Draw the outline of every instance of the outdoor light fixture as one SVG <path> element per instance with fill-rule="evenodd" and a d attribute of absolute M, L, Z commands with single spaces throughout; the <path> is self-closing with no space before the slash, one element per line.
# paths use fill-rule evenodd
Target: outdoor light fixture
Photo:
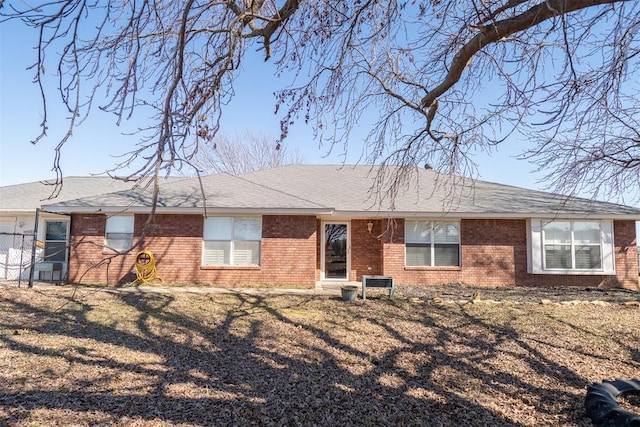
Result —
<path fill-rule="evenodd" d="M 370 220 L 367 224 L 367 229 L 369 234 L 371 234 L 373 228 L 373 224 Z"/>

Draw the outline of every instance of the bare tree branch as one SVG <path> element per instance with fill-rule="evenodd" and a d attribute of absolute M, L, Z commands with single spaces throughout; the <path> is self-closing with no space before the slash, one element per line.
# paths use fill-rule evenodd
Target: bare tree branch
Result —
<path fill-rule="evenodd" d="M 530 8 L 521 14 L 480 27 L 480 32 L 466 43 L 456 54 L 443 81 L 433 89 L 420 101 L 423 108 L 431 106 L 436 99 L 458 82 L 463 72 L 475 54 L 490 43 L 494 43 L 515 33 L 537 26 L 542 22 L 553 17 L 563 16 L 574 11 L 591 7 L 598 5 L 616 3 L 616 0 L 548 0 Z M 496 15 L 508 9 L 523 3 L 522 1 L 512 1 L 491 15 Z"/>
<path fill-rule="evenodd" d="M 138 141 L 108 173 L 130 180 L 169 174 L 176 168 L 191 167 L 197 152 L 216 138 L 225 106 L 236 94 L 235 79 L 242 70 L 241 65 L 259 50 L 260 59 L 271 60 L 284 81 L 274 100 L 283 140 L 298 121 L 311 126 L 320 146 L 327 150 L 349 150 L 356 130 L 368 129 L 361 159 L 370 163 L 402 165 L 408 169 L 428 163 L 440 172 L 477 176 L 476 153 L 490 153 L 501 143 L 523 144 L 523 156 L 547 171 L 547 183 L 555 189 L 571 192 L 604 191 L 610 196 L 640 187 L 637 170 L 637 113 L 640 93 L 635 75 L 640 71 L 640 4 L 627 0 L 483 0 L 405 2 L 374 0 L 355 2 L 280 0 L 190 0 L 185 3 L 162 0 L 117 3 L 80 0 L 47 0 L 29 6 L 13 3 L 0 9 L 0 21 L 17 18 L 40 33 L 33 70 L 42 95 L 43 119 L 37 142 L 47 134 L 52 101 L 47 70 L 56 70 L 58 97 L 70 113 L 68 130 L 58 143 L 58 155 L 71 138 L 73 128 L 91 113 L 94 102 L 101 110 L 114 114 L 116 124 L 136 117 L 149 124 L 139 130 Z M 63 176 L 57 156 L 53 166 L 59 179 Z M 398 188 L 393 178 L 385 189 L 392 194 Z"/>
<path fill-rule="evenodd" d="M 241 134 L 227 135 L 220 132 L 205 145 L 201 145 L 199 150 L 192 160 L 192 164 L 199 170 L 207 174 L 224 172 L 232 174 L 241 174 L 271 168 L 288 164 L 298 164 L 303 162 L 303 157 L 296 151 L 289 153 L 284 143 L 276 142 L 276 138 L 260 133 L 245 132 Z"/>

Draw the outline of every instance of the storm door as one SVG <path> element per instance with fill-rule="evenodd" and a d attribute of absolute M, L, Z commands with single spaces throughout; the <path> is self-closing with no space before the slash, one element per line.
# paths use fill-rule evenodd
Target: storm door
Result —
<path fill-rule="evenodd" d="M 347 280 L 349 268 L 349 243 L 348 238 L 349 232 L 348 223 L 340 222 L 325 222 L 323 225 L 323 273 L 323 280 Z"/>

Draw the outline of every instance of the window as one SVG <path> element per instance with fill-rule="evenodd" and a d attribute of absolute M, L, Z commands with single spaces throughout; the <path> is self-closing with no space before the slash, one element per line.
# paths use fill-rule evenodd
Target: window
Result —
<path fill-rule="evenodd" d="M 405 232 L 406 266 L 424 266 L 428 267 L 447 266 L 460 266 L 460 228 L 458 222 L 450 222 L 418 220 L 405 220 Z"/>
<path fill-rule="evenodd" d="M 133 245 L 134 221 L 134 216 L 130 215 L 118 215 L 107 217 L 105 231 L 105 249 L 121 252 L 129 251 Z"/>
<path fill-rule="evenodd" d="M 260 266 L 260 256 L 262 229 L 261 217 L 211 217 L 205 219 L 203 243 L 203 253 L 202 264 L 206 266 Z"/>
<path fill-rule="evenodd" d="M 602 270 L 601 245 L 601 234 L 600 223 L 596 221 L 581 222 L 575 221 L 555 221 L 543 224 L 543 233 L 545 258 L 545 269 L 593 269 Z"/>
<path fill-rule="evenodd" d="M 66 261 L 67 235 L 67 230 L 68 222 L 64 221 L 47 221 L 45 226 L 44 261 L 55 261 L 62 262 Z"/>
<path fill-rule="evenodd" d="M 583 221 L 565 220 L 553 220 L 531 219 L 529 225 L 527 248 L 528 254 L 528 272 L 538 274 L 615 274 L 613 234 L 613 221 L 600 220 Z"/>

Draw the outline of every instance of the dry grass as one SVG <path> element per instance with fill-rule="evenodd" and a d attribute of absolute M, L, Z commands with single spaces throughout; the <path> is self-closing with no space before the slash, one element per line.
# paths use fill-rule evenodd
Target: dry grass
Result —
<path fill-rule="evenodd" d="M 0 288 L 0 424 L 26 426 L 128 425 L 133 426 L 211 425 L 336 425 L 381 426 L 591 425 L 582 408 L 587 385 L 606 379 L 638 377 L 640 370 L 640 311 L 637 306 L 614 304 L 565 305 L 525 303 L 435 304 L 416 297 L 390 301 L 385 297 L 348 303 L 332 297 L 108 293 L 104 291 L 62 288 L 43 292 Z M 624 404 L 637 409 L 637 400 L 627 399 Z"/>

